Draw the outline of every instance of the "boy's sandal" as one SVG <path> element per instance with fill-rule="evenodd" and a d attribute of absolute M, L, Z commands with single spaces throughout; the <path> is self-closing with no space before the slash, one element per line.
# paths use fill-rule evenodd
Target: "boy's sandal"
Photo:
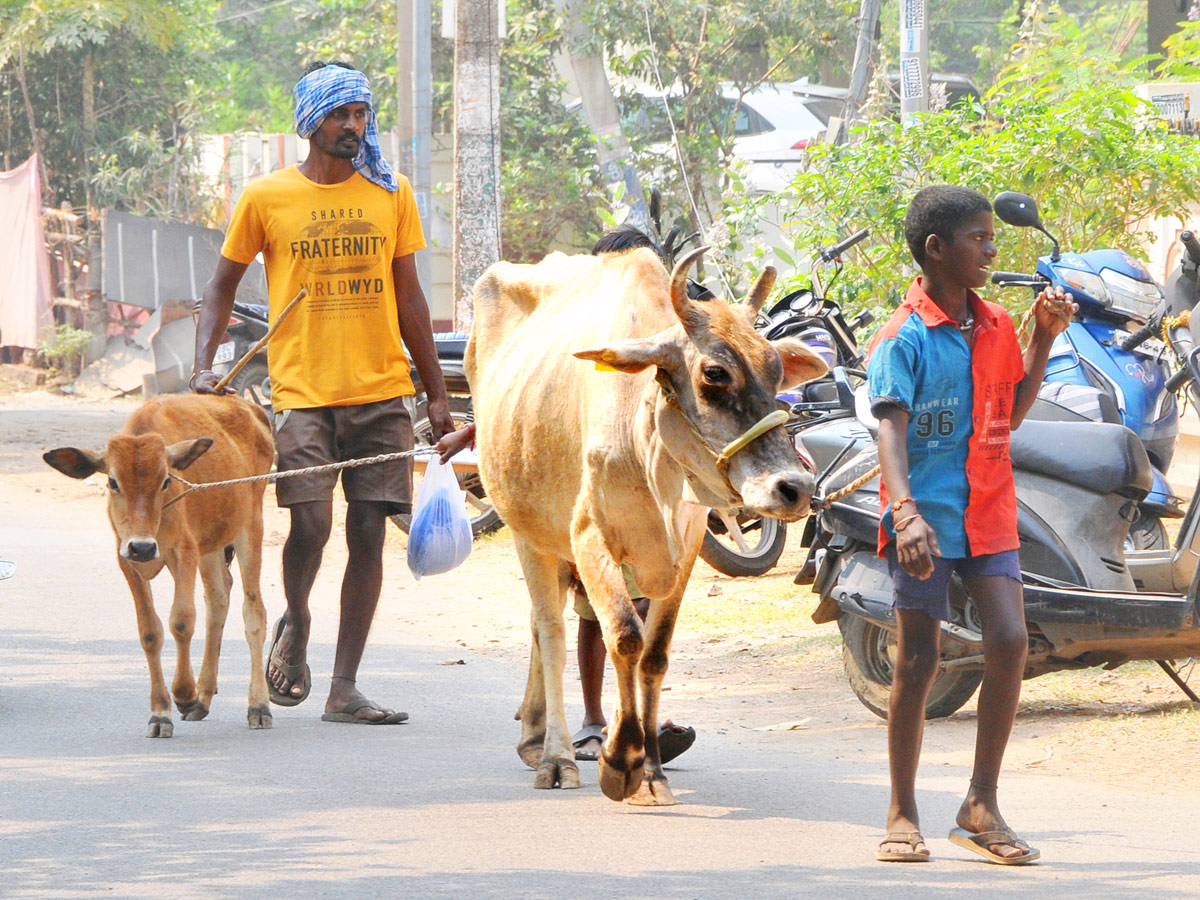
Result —
<path fill-rule="evenodd" d="M 994 864 L 1011 866 L 1028 864 L 1040 858 L 1040 851 L 1017 837 L 1011 829 L 974 833 L 960 827 L 954 827 L 950 832 L 948 837 L 951 842 L 981 855 L 988 861 Z M 1012 846 L 1023 851 L 1021 855 L 1013 857 L 1007 857 L 995 852 L 990 848 L 997 845 Z"/>
<path fill-rule="evenodd" d="M 888 832 L 876 852 L 876 861 L 893 862 L 930 862 L 930 854 L 928 850 L 920 851 L 916 848 L 925 843 L 919 830 L 911 832 Z M 884 851 L 883 847 L 889 844 L 901 844 L 909 846 L 909 851 Z"/>

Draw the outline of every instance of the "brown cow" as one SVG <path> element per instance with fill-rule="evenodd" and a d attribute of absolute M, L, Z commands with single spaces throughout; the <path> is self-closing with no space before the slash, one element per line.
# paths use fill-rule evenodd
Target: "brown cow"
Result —
<path fill-rule="evenodd" d="M 266 617 L 259 587 L 263 530 L 262 503 L 266 481 L 194 491 L 173 503 L 185 491 L 169 470 L 187 470 L 187 480 L 196 484 L 266 474 L 274 462 L 273 438 L 267 414 L 256 405 L 231 396 L 178 395 L 154 399 L 138 409 L 102 451 L 91 452 L 69 447 L 50 450 L 42 456 L 49 465 L 74 478 L 85 478 L 98 471 L 108 473 L 108 514 L 117 539 L 118 562 L 133 594 L 139 630 L 151 677 L 149 737 L 172 737 L 173 725 L 161 661 L 163 634 L 149 582 L 166 566 L 176 585 L 169 623 L 178 650 L 172 693 L 183 719 L 194 721 L 205 718 L 217 689 L 218 659 L 232 581 L 225 553 L 231 547 L 238 560 L 244 596 L 243 616 L 251 663 L 248 718 L 251 729 L 272 727 L 263 663 Z M 207 611 L 204 655 L 198 681 L 194 679 L 189 653 L 195 622 L 194 590 L 197 568 L 201 574 Z"/>
<path fill-rule="evenodd" d="M 703 536 L 707 507 L 751 510 L 756 514 L 794 520 L 808 511 L 813 482 L 778 419 L 776 393 L 827 370 L 815 354 L 793 338 L 769 343 L 751 327 L 773 282 L 774 270 L 765 270 L 744 305 L 688 300 L 685 274 L 700 250 L 680 262 L 670 276 L 652 250 L 600 257 L 551 255 L 537 265 L 495 264 L 474 287 L 475 320 L 465 360 L 476 409 L 480 470 L 490 498 L 512 531 L 533 604 L 533 639 L 518 753 L 537 772 L 535 787 L 577 787 L 580 780 L 564 712 L 562 686 L 565 646 L 563 612 L 573 563 L 594 606 L 616 671 L 619 701 L 599 762 L 600 787 L 608 798 L 649 806 L 675 803 L 660 764 L 657 737 L 658 700 L 678 608 Z M 621 571 L 625 564 L 652 602 L 644 628 L 634 608 Z"/>

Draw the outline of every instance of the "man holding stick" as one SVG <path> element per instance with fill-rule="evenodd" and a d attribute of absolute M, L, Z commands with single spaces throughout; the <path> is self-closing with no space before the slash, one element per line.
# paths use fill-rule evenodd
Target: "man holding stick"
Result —
<path fill-rule="evenodd" d="M 236 289 L 250 262 L 261 252 L 266 265 L 271 317 L 278 327 L 268 346 L 279 472 L 413 448 L 413 432 L 405 397 L 415 392 L 401 338 L 410 350 L 425 387 L 434 440 L 453 430 L 426 302 L 418 282 L 413 254 L 426 246 L 410 184 L 393 173 L 381 153 L 367 78 L 343 62 L 311 64 L 295 87 L 297 133 L 311 141 L 306 161 L 250 183 L 238 200 L 214 276 L 205 289 L 198 325 L 192 390 L 215 394 L 219 379 L 209 368 L 231 312 Z M 411 459 L 344 469 L 343 488 L 348 502 L 346 532 L 349 555 L 342 584 L 340 624 L 332 680 L 322 720 L 358 724 L 398 724 L 408 716 L 368 700 L 356 687 L 357 672 L 381 590 L 383 546 L 388 515 L 411 511 Z M 308 600 L 331 529 L 336 471 L 278 481 L 277 502 L 291 511 L 291 529 L 283 550 L 283 578 L 288 612 L 275 623 L 266 674 L 273 703 L 292 707 L 306 699 L 312 686 L 307 651 L 311 620 Z M 302 290 L 308 293 L 284 321 L 278 320 L 285 306 Z"/>

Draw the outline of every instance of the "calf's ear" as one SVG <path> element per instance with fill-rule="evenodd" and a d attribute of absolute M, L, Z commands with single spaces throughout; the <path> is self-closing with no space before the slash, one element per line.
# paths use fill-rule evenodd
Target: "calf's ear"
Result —
<path fill-rule="evenodd" d="M 783 382 L 779 390 L 786 390 L 799 384 L 820 377 L 829 371 L 828 365 L 813 351 L 802 342 L 793 338 L 783 338 L 771 342 L 782 360 L 784 369 Z"/>
<path fill-rule="evenodd" d="M 197 439 L 178 442 L 167 447 L 167 453 L 170 467 L 181 470 L 186 469 L 210 448 L 213 443 L 213 439 L 206 437 Z"/>
<path fill-rule="evenodd" d="M 603 347 L 581 350 L 574 353 L 575 357 L 594 362 L 597 370 L 615 371 L 630 374 L 640 372 L 652 366 L 670 369 L 681 361 L 678 347 L 672 342 L 662 339 L 660 335 L 647 338 L 622 340 Z"/>
<path fill-rule="evenodd" d="M 86 451 L 71 447 L 64 447 L 51 450 L 43 454 L 43 460 L 53 468 L 72 478 L 83 479 L 88 477 L 97 472 L 108 472 L 107 464 L 103 453 Z"/>

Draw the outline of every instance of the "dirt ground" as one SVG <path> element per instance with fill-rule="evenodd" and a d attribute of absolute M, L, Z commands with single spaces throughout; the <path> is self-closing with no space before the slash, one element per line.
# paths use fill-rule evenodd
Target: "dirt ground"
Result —
<path fill-rule="evenodd" d="M 885 759 L 884 724 L 856 701 L 842 672 L 839 635 L 835 625 L 814 626 L 809 617 L 816 603 L 808 590 L 791 582 L 802 561 L 798 527 L 792 527 L 783 557 L 772 573 L 757 579 L 731 579 L 699 563 L 680 617 L 663 704 L 664 714 L 702 729 L 779 731 L 781 741 L 794 729 L 829 742 L 838 758 L 864 754 Z M 1050 674 L 1027 683 L 1005 766 L 1159 792 L 1196 792 L 1200 787 L 1200 713 L 1152 662 L 1110 670 Z M 464 648 L 462 652 L 509 660 L 525 659 L 528 645 L 528 599 L 507 531 L 479 540 L 469 560 L 455 572 L 415 582 L 404 565 L 405 536 L 397 529 L 389 533 L 384 595 L 376 625 L 379 634 L 396 625 L 424 627 L 431 639 Z M 74 397 L 28 388 L 0 376 L 0 491 L 13 481 L 53 502 L 88 504 L 102 509 L 105 488 L 100 478 L 75 483 L 50 470 L 38 458 L 44 450 L 64 444 L 99 448 L 137 405 L 137 401 Z M 923 767 L 969 765 L 975 718 L 973 701 L 953 717 L 928 723 Z M 288 523 L 268 489 L 264 589 L 271 618 L 283 610 L 277 563 Z M 333 583 L 340 573 L 345 551 L 333 540 L 320 579 Z M 580 707 L 572 647 L 567 678 L 568 712 L 576 716 Z M 572 613 L 567 635 L 575 634 Z M 129 654 L 141 653 L 132 641 Z"/>

